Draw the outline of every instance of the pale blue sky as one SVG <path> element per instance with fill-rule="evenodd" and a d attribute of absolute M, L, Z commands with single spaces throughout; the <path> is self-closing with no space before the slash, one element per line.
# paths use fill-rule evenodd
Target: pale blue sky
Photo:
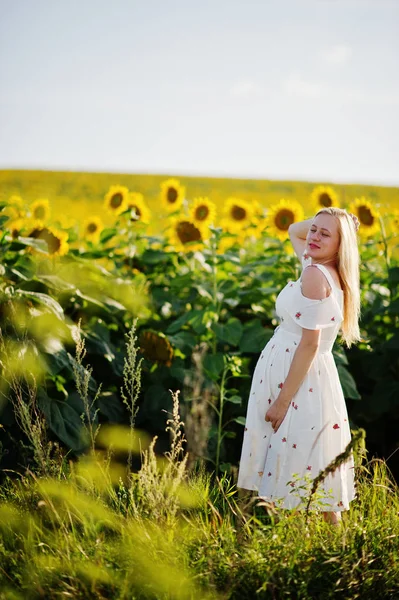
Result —
<path fill-rule="evenodd" d="M 399 185 L 399 0 L 118 0 L 0 0 L 0 168 L 33 168 L 290 179 Z"/>

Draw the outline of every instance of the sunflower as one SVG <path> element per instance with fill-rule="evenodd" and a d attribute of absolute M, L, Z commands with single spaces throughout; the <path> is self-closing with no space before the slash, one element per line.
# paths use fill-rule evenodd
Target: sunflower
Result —
<path fill-rule="evenodd" d="M 128 206 L 129 195 L 129 191 L 127 187 L 121 186 L 111 186 L 104 199 L 104 208 L 110 213 L 117 216 L 126 211 Z"/>
<path fill-rule="evenodd" d="M 17 238 L 20 235 L 24 228 L 26 224 L 26 220 L 21 218 L 17 218 L 17 219 L 7 221 L 6 226 L 7 230 L 10 232 L 13 239 Z"/>
<path fill-rule="evenodd" d="M 7 216 L 13 220 L 19 219 L 24 217 L 25 213 L 24 212 L 22 199 L 18 196 L 11 196 L 8 200 L 7 205 L 2 209 L 2 214 Z"/>
<path fill-rule="evenodd" d="M 228 231 L 234 233 L 239 232 L 250 225 L 254 216 L 254 207 L 248 202 L 234 197 L 230 197 L 225 202 L 223 208 L 223 213 L 224 217 L 221 221 L 222 227 Z"/>
<path fill-rule="evenodd" d="M 49 201 L 46 199 L 41 199 L 31 203 L 30 208 L 31 218 L 37 220 L 44 222 L 48 220 L 50 216 L 50 210 Z"/>
<path fill-rule="evenodd" d="M 164 334 L 150 330 L 142 332 L 139 339 L 140 351 L 147 359 L 164 365 L 168 367 L 171 366 L 173 357 L 173 348 L 168 339 Z"/>
<path fill-rule="evenodd" d="M 184 218 L 176 218 L 172 220 L 169 235 L 170 243 L 174 246 L 177 251 L 194 251 L 202 249 L 204 240 L 209 237 L 209 231 L 205 226 L 201 226 L 188 219 L 183 217 Z"/>
<path fill-rule="evenodd" d="M 94 244 L 98 244 L 102 230 L 104 229 L 104 225 L 101 219 L 97 216 L 93 216 L 85 220 L 83 224 L 83 237 Z"/>
<path fill-rule="evenodd" d="M 222 237 L 219 241 L 217 251 L 219 254 L 223 254 L 223 253 L 237 245 L 240 249 L 243 245 L 245 240 L 242 235 L 228 232 L 231 234 Z"/>
<path fill-rule="evenodd" d="M 161 202 L 168 212 L 174 212 L 178 210 L 182 205 L 184 200 L 185 194 L 185 187 L 181 186 L 177 179 L 169 179 L 161 183 Z"/>
<path fill-rule="evenodd" d="M 349 212 L 356 215 L 360 222 L 360 226 L 358 231 L 361 236 L 366 237 L 372 236 L 380 230 L 379 214 L 365 197 L 355 198 L 355 200 L 349 205 Z"/>
<path fill-rule="evenodd" d="M 131 221 L 138 221 L 149 224 L 151 217 L 151 212 L 144 200 L 142 193 L 133 192 L 129 194 L 128 204 L 128 208 L 133 211 L 136 215 L 131 217 Z"/>
<path fill-rule="evenodd" d="M 334 207 L 339 207 L 338 196 L 334 189 L 328 186 L 324 186 L 320 185 L 315 187 L 312 192 L 310 198 L 313 205 L 316 211 L 317 211 L 323 208 Z"/>
<path fill-rule="evenodd" d="M 8 201 L 8 205 L 12 206 L 16 208 L 20 211 L 23 212 L 23 208 L 24 204 L 22 199 L 21 197 L 16 195 L 11 195 Z"/>
<path fill-rule="evenodd" d="M 304 214 L 302 206 L 297 201 L 281 199 L 279 203 L 270 207 L 266 221 L 266 225 L 270 236 L 276 237 L 282 241 L 288 238 L 288 228 L 293 223 L 304 219 Z"/>
<path fill-rule="evenodd" d="M 212 202 L 206 197 L 198 197 L 193 200 L 193 204 L 190 206 L 189 211 L 190 220 L 195 223 L 199 225 L 208 225 L 214 222 L 216 215 L 216 205 Z"/>
<path fill-rule="evenodd" d="M 47 244 L 49 254 L 53 256 L 60 256 L 64 255 L 68 252 L 69 248 L 67 241 L 68 237 L 68 233 L 51 227 L 44 227 L 41 221 L 37 221 L 29 233 L 27 237 L 44 240 Z"/>
<path fill-rule="evenodd" d="M 391 216 L 390 223 L 391 227 L 390 229 L 396 237 L 399 233 L 399 209 L 394 209 L 394 210 Z"/>

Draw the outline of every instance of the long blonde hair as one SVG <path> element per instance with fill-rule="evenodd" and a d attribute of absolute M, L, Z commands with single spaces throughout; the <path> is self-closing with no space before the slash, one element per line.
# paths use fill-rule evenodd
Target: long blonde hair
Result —
<path fill-rule="evenodd" d="M 360 271 L 359 267 L 360 261 L 359 251 L 355 227 L 352 217 L 343 209 L 335 207 L 327 207 L 318 211 L 315 216 L 324 213 L 334 216 L 337 219 L 340 242 L 337 257 L 337 268 L 342 284 L 344 296 L 344 319 L 341 326 L 342 335 L 342 339 L 348 347 L 362 339 L 360 334 L 359 325 L 359 321 L 361 313 L 360 290 Z"/>

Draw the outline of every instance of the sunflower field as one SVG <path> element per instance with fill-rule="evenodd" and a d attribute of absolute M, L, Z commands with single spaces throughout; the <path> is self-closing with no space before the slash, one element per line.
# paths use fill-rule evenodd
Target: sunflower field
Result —
<path fill-rule="evenodd" d="M 121 520 L 112 511 L 145 519 L 144 492 L 150 500 L 151 518 L 169 519 L 158 505 L 167 501 L 172 515 L 199 507 L 202 519 L 204 493 L 212 508 L 211 529 L 230 510 L 246 524 L 245 512 L 235 507 L 235 479 L 240 452 L 251 377 L 260 351 L 271 337 L 278 322 L 274 310 L 276 296 L 289 279 L 297 280 L 301 269 L 288 237 L 289 225 L 312 216 L 323 206 L 339 206 L 357 215 L 360 222 L 362 341 L 347 351 L 337 339 L 333 350 L 359 455 L 386 459 L 389 470 L 399 479 L 399 290 L 399 188 L 317 185 L 307 183 L 99 174 L 3 171 L 1 178 L 0 351 L 0 463 L 5 489 L 13 489 L 18 507 L 43 506 L 43 522 L 61 520 L 65 533 L 75 519 L 100 545 L 109 533 L 123 539 Z M 76 597 L 103 597 L 98 589 L 118 589 L 124 599 L 123 584 L 114 582 L 118 569 L 107 579 L 86 556 L 91 574 L 81 588 L 69 592 Z M 36 569 L 44 565 L 44 574 L 36 580 L 37 589 L 52 590 L 53 579 L 64 558 L 43 550 L 32 559 Z M 186 582 L 185 591 L 171 593 L 167 562 L 162 564 L 159 587 L 136 597 L 199 597 Z M 189 555 L 206 572 L 214 558 L 196 547 L 196 536 L 190 533 Z M 17 492 L 7 473 L 24 474 L 33 473 L 33 489 Z M 227 584 L 227 562 L 211 582 L 220 592 Z M 66 592 L 80 576 L 73 561 L 72 579 L 57 580 L 58 589 Z M 145 548 L 147 533 L 129 523 L 136 546 Z M 83 480 L 94 520 L 90 521 L 79 499 Z M 22 525 L 8 503 L 2 513 L 18 531 Z M 68 473 L 74 486 L 50 487 L 61 473 Z M 253 597 L 260 584 L 257 579 L 246 596 L 238 578 L 236 597 Z M 157 555 L 165 550 L 156 530 L 150 551 Z M 377 466 L 373 476 L 388 486 L 389 473 Z M 197 474 L 196 484 L 183 483 L 185 468 Z M 135 565 L 153 577 L 151 560 Z M 119 462 L 125 456 L 134 487 Z M 81 510 L 68 517 L 72 497 Z M 365 580 L 358 580 L 353 590 L 368 590 Z M 117 564 L 118 543 L 107 561 Z M 50 528 L 43 539 L 52 547 Z M 96 508 L 99 497 L 109 508 Z M 277 569 L 282 582 L 290 578 Z M 178 527 L 172 535 L 184 536 Z"/>

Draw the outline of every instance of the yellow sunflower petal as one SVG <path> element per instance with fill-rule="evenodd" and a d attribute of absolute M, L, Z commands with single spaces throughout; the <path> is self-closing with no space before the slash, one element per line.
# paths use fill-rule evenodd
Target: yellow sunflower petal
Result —
<path fill-rule="evenodd" d="M 266 220 L 267 233 L 272 237 L 275 237 L 281 240 L 284 240 L 288 238 L 288 228 L 293 223 L 304 219 L 304 212 L 302 206 L 297 201 L 281 199 L 279 203 L 270 207 L 268 213 Z"/>
<path fill-rule="evenodd" d="M 60 256 L 64 255 L 68 252 L 69 248 L 67 241 L 68 237 L 68 233 L 57 229 L 53 227 L 44 227 L 39 220 L 26 236 L 44 240 L 47 244 L 49 254 L 53 256 Z"/>
<path fill-rule="evenodd" d="M 84 221 L 83 226 L 83 230 L 82 234 L 85 239 L 95 244 L 99 243 L 100 235 L 104 228 L 104 225 L 100 217 L 92 216 Z"/>
<path fill-rule="evenodd" d="M 238 232 L 251 224 L 255 214 L 254 207 L 247 201 L 234 197 L 230 197 L 225 202 L 223 208 L 223 213 L 224 217 L 221 222 L 223 227 L 230 232 Z"/>
<path fill-rule="evenodd" d="M 314 188 L 312 192 L 310 197 L 313 207 L 316 212 L 322 208 L 331 207 L 339 207 L 338 195 L 332 187 L 328 186 L 319 185 Z"/>
<path fill-rule="evenodd" d="M 118 185 L 116 186 L 111 186 L 105 196 L 104 201 L 104 208 L 110 213 L 116 216 L 126 211 L 128 206 L 129 195 L 129 191 L 127 187 Z"/>
<path fill-rule="evenodd" d="M 206 197 L 199 197 L 194 199 L 192 204 L 189 208 L 189 216 L 191 221 L 200 225 L 209 225 L 215 222 L 216 214 L 216 205 L 212 202 Z"/>
<path fill-rule="evenodd" d="M 47 199 L 40 199 L 30 204 L 30 210 L 31 218 L 34 219 L 40 220 L 44 222 L 48 221 L 51 212 L 49 202 Z"/>
<path fill-rule="evenodd" d="M 168 233 L 169 241 L 177 251 L 183 251 L 190 252 L 200 250 L 203 248 L 203 243 L 209 236 L 209 231 L 206 227 L 200 226 L 192 221 L 184 217 L 182 218 L 176 218 L 172 220 Z"/>
<path fill-rule="evenodd" d="M 355 198 L 355 200 L 349 205 L 349 212 L 355 214 L 358 218 L 360 222 L 359 235 L 366 238 L 374 235 L 380 231 L 379 213 L 365 197 Z"/>
<path fill-rule="evenodd" d="M 132 221 L 138 221 L 146 224 L 150 223 L 151 217 L 151 212 L 149 208 L 145 202 L 142 193 L 133 192 L 129 194 L 128 204 L 128 208 L 134 211 L 135 216 L 130 217 Z"/>
<path fill-rule="evenodd" d="M 171 178 L 161 183 L 161 202 L 165 209 L 169 212 L 174 212 L 178 210 L 182 206 L 185 196 L 185 187 L 180 185 L 180 182 L 176 179 Z"/>

